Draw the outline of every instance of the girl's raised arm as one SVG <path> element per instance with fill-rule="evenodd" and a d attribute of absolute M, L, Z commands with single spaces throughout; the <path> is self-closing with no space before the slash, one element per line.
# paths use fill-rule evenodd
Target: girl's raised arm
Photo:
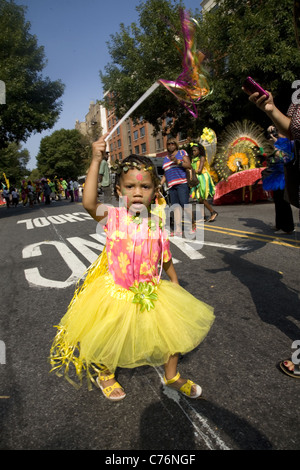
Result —
<path fill-rule="evenodd" d="M 97 141 L 92 144 L 92 160 L 88 172 L 84 188 L 83 195 L 83 206 L 87 211 L 95 220 L 100 221 L 107 216 L 107 212 L 103 206 L 102 211 L 97 210 L 100 205 L 104 206 L 103 205 L 97 201 L 98 191 L 98 178 L 100 165 L 106 151 L 106 146 L 105 137 L 108 135 L 106 134 L 100 137 Z"/>

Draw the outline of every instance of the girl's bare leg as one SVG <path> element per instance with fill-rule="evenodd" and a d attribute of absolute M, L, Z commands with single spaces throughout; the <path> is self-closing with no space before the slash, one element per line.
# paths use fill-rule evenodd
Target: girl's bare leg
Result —
<path fill-rule="evenodd" d="M 166 379 L 169 380 L 175 377 L 177 373 L 177 368 L 179 356 L 179 354 L 175 354 L 175 355 L 170 356 L 168 362 L 164 364 L 165 376 Z M 177 390 L 178 390 L 188 381 L 185 379 L 180 377 L 177 381 L 170 385 L 169 386 Z M 197 386 L 193 385 L 191 390 L 191 394 L 192 396 L 196 394 L 196 387 Z"/>

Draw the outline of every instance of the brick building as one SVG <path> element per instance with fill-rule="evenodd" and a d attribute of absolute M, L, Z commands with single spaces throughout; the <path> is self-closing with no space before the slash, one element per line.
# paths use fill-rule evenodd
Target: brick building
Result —
<path fill-rule="evenodd" d="M 154 129 L 142 116 L 138 119 L 134 120 L 130 117 L 123 122 L 114 132 L 108 141 L 109 160 L 111 163 L 118 159 L 120 160 L 131 154 L 145 155 L 149 157 L 162 157 L 166 155 L 166 146 L 167 136 L 163 135 L 162 131 L 158 132 L 154 137 L 153 133 Z M 86 115 L 84 122 L 76 121 L 75 128 L 79 130 L 84 135 L 88 136 L 91 142 L 95 141 L 100 135 L 110 131 L 118 124 L 118 119 L 113 109 L 107 109 L 98 103 L 90 102 L 89 111 Z M 180 134 L 178 137 L 179 144 L 183 144 L 186 142 Z M 162 126 L 170 125 L 167 119 Z"/>

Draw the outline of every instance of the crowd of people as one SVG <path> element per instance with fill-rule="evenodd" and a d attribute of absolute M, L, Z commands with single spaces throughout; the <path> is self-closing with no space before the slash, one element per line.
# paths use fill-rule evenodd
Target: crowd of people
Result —
<path fill-rule="evenodd" d="M 28 180 L 22 180 L 19 185 L 14 185 L 2 184 L 3 188 L 0 192 L 3 202 L 5 202 L 7 208 L 16 207 L 20 204 L 24 207 L 28 206 L 32 207 L 36 204 L 43 203 L 49 205 L 51 201 L 70 200 L 70 202 L 79 202 L 80 190 L 81 189 L 77 179 L 68 178 L 68 179 L 54 177 L 53 179 L 43 178 L 34 181 Z"/>

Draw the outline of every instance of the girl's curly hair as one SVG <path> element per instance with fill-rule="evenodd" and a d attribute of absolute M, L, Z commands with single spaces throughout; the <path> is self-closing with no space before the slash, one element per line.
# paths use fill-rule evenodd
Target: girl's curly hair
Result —
<path fill-rule="evenodd" d="M 126 173 L 130 169 L 136 169 L 141 170 L 142 168 L 146 171 L 149 171 L 150 175 L 156 189 L 159 186 L 160 182 L 159 176 L 158 176 L 156 168 L 154 164 L 149 157 L 137 155 L 135 154 L 131 154 L 123 160 L 115 162 L 111 167 L 111 171 L 115 173 L 116 175 L 114 188 L 114 192 L 117 198 L 116 186 L 119 185 L 122 174 Z"/>

